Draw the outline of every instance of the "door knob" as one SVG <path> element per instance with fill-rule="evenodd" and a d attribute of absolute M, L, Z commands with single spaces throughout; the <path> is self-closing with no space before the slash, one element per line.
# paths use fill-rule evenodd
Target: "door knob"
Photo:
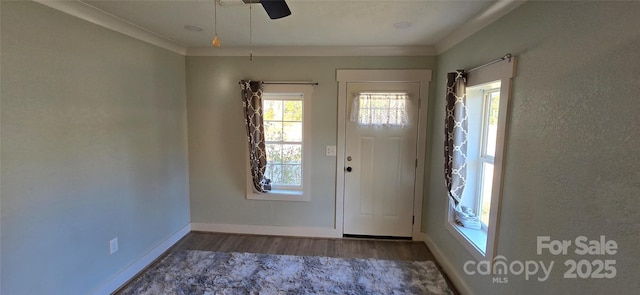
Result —
<path fill-rule="evenodd" d="M 352 171 L 352 167 L 347 167 L 346 170 L 347 172 L 351 172 Z"/>

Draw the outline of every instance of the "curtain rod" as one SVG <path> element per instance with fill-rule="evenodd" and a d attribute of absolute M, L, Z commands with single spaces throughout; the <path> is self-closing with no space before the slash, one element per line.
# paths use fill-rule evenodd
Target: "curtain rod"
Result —
<path fill-rule="evenodd" d="M 473 68 L 465 71 L 466 72 L 471 72 L 487 66 L 497 63 L 502 61 L 507 60 L 510 62 L 512 58 L 512 54 L 508 53 L 503 56 L 502 57 L 479 66 Z"/>
<path fill-rule="evenodd" d="M 263 82 L 263 84 L 278 85 L 309 85 L 316 86 L 320 84 L 316 82 Z M 241 84 L 241 82 L 238 83 Z"/>

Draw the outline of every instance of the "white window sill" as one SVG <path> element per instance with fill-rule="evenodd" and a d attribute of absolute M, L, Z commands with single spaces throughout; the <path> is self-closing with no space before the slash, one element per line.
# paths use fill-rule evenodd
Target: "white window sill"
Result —
<path fill-rule="evenodd" d="M 266 193 L 261 193 L 251 192 L 247 193 L 247 199 L 254 200 L 259 200 L 282 201 L 310 201 L 309 194 L 303 191 L 293 190 L 279 190 L 275 189 L 277 190 L 272 190 Z"/>
<path fill-rule="evenodd" d="M 466 228 L 462 226 L 457 225 L 453 225 L 459 232 L 467 238 L 470 242 L 474 244 L 474 246 L 482 251 L 480 252 L 486 252 L 481 249 L 486 249 L 487 233 L 485 229 L 476 229 Z"/>
<path fill-rule="evenodd" d="M 458 225 L 451 221 L 452 222 L 447 222 L 446 227 L 450 232 L 467 250 L 471 254 L 478 260 L 482 260 L 486 258 L 487 240 L 488 233 L 485 228 L 481 229 L 475 229 L 467 228 Z"/>

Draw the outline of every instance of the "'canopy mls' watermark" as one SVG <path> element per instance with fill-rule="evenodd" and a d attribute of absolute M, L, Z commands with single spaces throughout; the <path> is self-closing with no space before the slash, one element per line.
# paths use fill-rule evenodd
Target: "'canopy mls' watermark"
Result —
<path fill-rule="evenodd" d="M 524 261 L 516 260 L 509 262 L 506 257 L 499 255 L 492 260 L 483 260 L 478 262 L 469 259 L 463 266 L 464 272 L 468 275 L 493 275 L 492 282 L 497 283 L 508 283 L 508 276 L 513 275 L 517 276 L 524 275 L 525 281 L 534 278 L 541 282 L 548 280 L 554 266 L 555 261 L 550 261 L 547 265 L 544 261 L 528 260 Z M 552 240 L 550 236 L 537 236 L 536 255 L 543 255 L 548 253 L 554 256 L 574 254 L 581 256 L 614 256 L 618 250 L 617 242 L 613 240 L 607 240 L 605 236 L 601 235 L 598 240 L 590 240 L 585 236 L 579 236 L 572 240 Z M 567 259 L 563 262 L 566 267 L 563 277 L 569 279 L 579 278 L 584 279 L 610 279 L 615 277 L 617 273 L 615 265 L 617 260 L 609 259 L 581 259 L 577 261 L 573 259 Z"/>

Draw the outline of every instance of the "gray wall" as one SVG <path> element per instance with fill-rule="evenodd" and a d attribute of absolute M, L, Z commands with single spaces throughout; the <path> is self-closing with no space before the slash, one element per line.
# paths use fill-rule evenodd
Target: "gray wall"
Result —
<path fill-rule="evenodd" d="M 19 2 L 2 1 L 1 47 L 1 127 L 2 141 L 1 160 L 2 294 L 86 294 L 108 281 L 111 277 L 187 224 L 189 220 L 185 80 L 185 58 L 179 55 L 114 32 L 32 2 Z M 108 241 L 115 237 L 119 237 L 120 251 L 109 256 Z"/>
<path fill-rule="evenodd" d="M 189 222 L 189 202 L 193 222 L 234 224 L 332 227 L 335 202 L 335 158 L 324 156 L 324 146 L 336 144 L 337 98 L 336 68 L 435 68 L 436 57 L 256 57 L 252 63 L 245 57 L 187 57 L 183 57 L 35 4 L 1 1 L 1 155 L 1 281 L 3 294 L 84 294 L 92 290 Z M 640 163 L 639 115 L 640 77 L 640 4 L 636 2 L 582 3 L 528 3 L 438 57 L 430 104 L 430 127 L 423 227 L 476 294 L 626 293 L 638 287 Z M 480 64 L 510 51 L 520 58 L 514 86 L 507 148 L 504 192 L 497 252 L 511 260 L 555 261 L 551 281 L 542 283 L 512 275 L 506 285 L 493 284 L 490 277 L 464 276 L 461 265 L 472 258 L 443 227 L 446 196 L 442 174 L 442 142 L 445 72 Z M 243 78 L 269 80 L 310 80 L 318 82 L 312 100 L 312 202 L 249 201 L 245 199 L 245 134 L 237 81 Z M 535 241 L 538 234 L 560 239 L 604 235 L 618 242 L 620 249 L 616 256 L 618 273 L 614 280 L 562 280 L 565 258 L 603 259 L 612 257 L 568 257 L 536 256 Z M 108 240 L 118 236 L 121 250 L 112 256 L 108 255 Z M 186 112 L 189 124 L 189 169 L 187 165 Z M 189 97 L 185 111 L 185 90 Z"/>
<path fill-rule="evenodd" d="M 330 228 L 334 226 L 335 200 L 336 157 L 325 157 L 325 146 L 337 144 L 337 94 L 336 69 L 414 69 L 419 68 L 434 69 L 435 56 L 421 57 L 257 57 L 251 62 L 248 57 L 187 57 L 187 64 L 190 190 L 192 222 L 205 223 L 278 226 L 323 227 Z M 240 79 L 248 79 L 272 81 L 314 81 L 320 84 L 314 88 L 312 100 L 311 169 L 311 202 L 292 202 L 249 200 L 245 199 L 246 175 L 246 131 L 243 118 L 239 84 Z"/>
<path fill-rule="evenodd" d="M 431 99 L 432 118 L 431 165 L 426 178 L 430 188 L 426 194 L 424 225 L 428 234 L 476 294 L 629 294 L 638 289 L 640 219 L 638 211 L 640 207 L 640 78 L 640 2 L 527 2 L 509 14 L 438 57 L 436 85 L 436 96 Z M 462 269 L 464 262 L 472 258 L 443 226 L 446 194 L 442 173 L 443 160 L 442 155 L 444 108 L 445 72 L 474 66 L 499 57 L 508 52 L 518 55 L 518 71 L 514 84 L 507 142 L 503 200 L 497 251 L 510 261 L 522 260 L 556 261 L 549 282 L 525 281 L 523 276 L 508 276 L 508 284 L 492 284 L 491 277 L 465 276 Z M 619 250 L 616 256 L 536 256 L 536 237 L 547 235 L 555 239 L 571 240 L 582 234 L 596 240 L 601 234 L 618 242 Z M 562 275 L 567 269 L 563 261 L 570 259 L 616 259 L 617 273 L 616 279 L 563 279 Z"/>

